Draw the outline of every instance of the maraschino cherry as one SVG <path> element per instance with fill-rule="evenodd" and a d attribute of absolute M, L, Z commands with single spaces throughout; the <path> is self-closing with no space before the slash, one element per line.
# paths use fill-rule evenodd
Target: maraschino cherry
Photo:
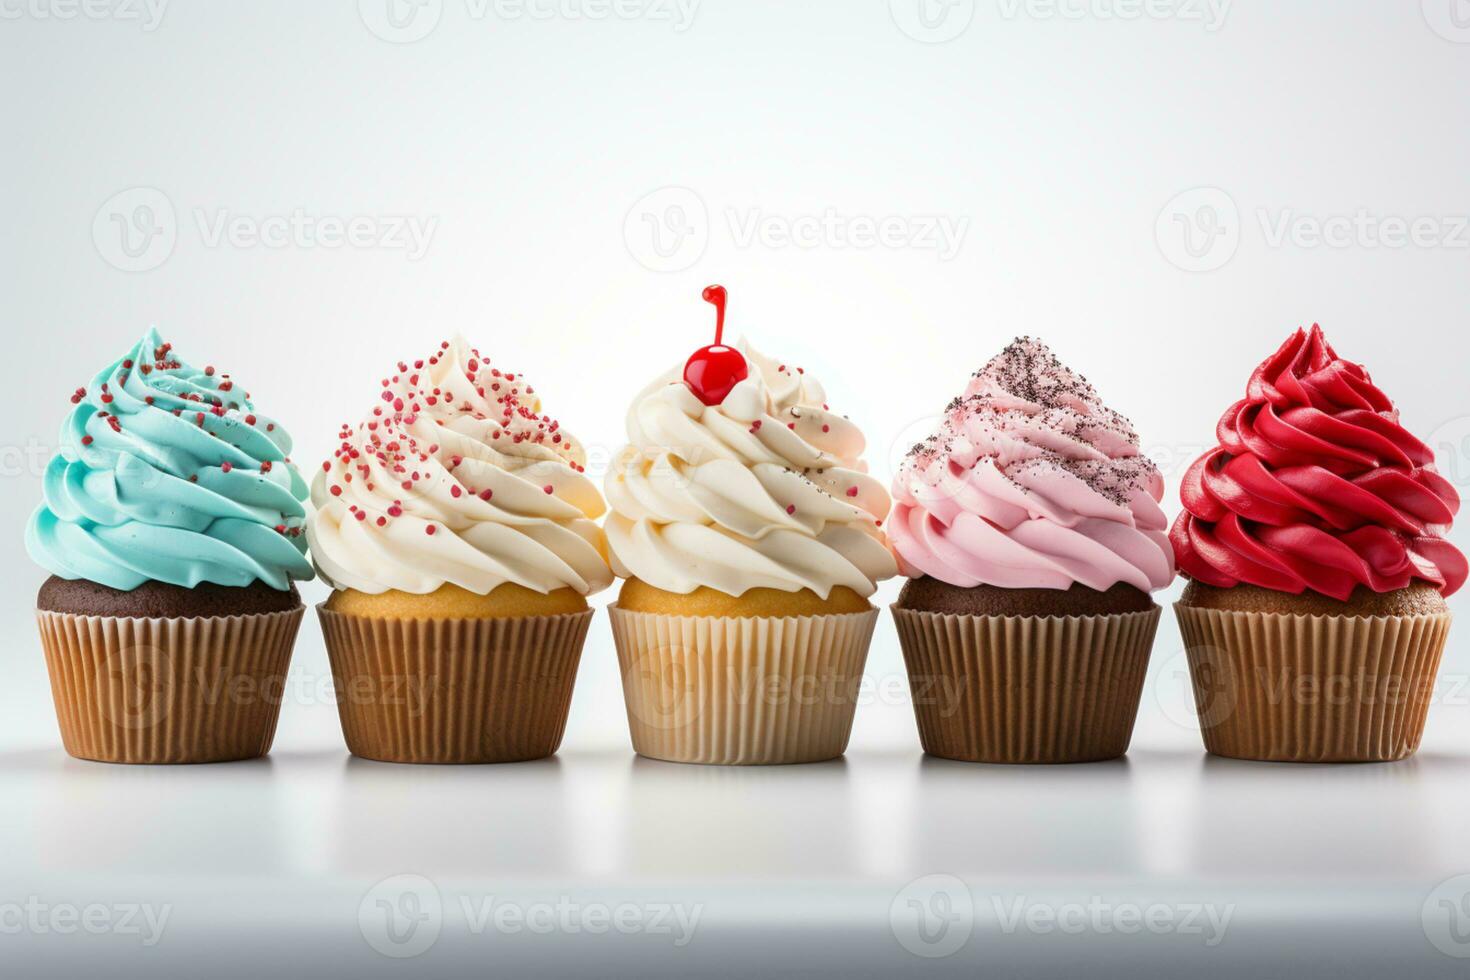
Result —
<path fill-rule="evenodd" d="M 705 301 L 714 305 L 717 311 L 715 344 L 697 350 L 686 363 L 683 375 L 685 382 L 694 394 L 707 406 L 719 405 L 736 385 L 748 377 L 748 364 L 739 351 L 722 344 L 722 339 L 728 291 L 721 285 L 712 285 L 704 289 L 702 296 Z"/>

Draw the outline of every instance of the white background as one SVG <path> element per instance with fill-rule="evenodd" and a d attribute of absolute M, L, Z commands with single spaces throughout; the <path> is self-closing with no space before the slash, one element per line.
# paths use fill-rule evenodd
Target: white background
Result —
<path fill-rule="evenodd" d="M 551 412 L 603 459 L 621 442 L 623 410 L 643 384 L 709 341 L 713 318 L 699 290 L 714 281 L 731 289 L 730 332 L 815 374 L 868 435 L 870 467 L 883 479 L 970 374 L 1018 333 L 1041 336 L 1134 423 L 1169 479 L 1166 510 L 1177 513 L 1177 482 L 1251 372 L 1293 329 L 1319 320 L 1342 356 L 1364 363 L 1462 491 L 1470 486 L 1470 395 L 1465 384 L 1470 134 L 1470 5 L 1458 0 L 1239 0 L 1235 2 L 923 0 L 934 28 L 917 19 L 920 0 L 705 0 L 691 9 L 625 0 L 601 19 L 573 0 L 399 2 L 391 0 L 166 4 L 156 24 L 145 6 L 76 8 L 66 0 L 0 0 L 0 290 L 9 367 L 0 426 L 5 683 L 0 686 L 0 746 L 19 769 L 63 766 L 31 610 L 42 575 L 25 556 L 21 535 L 70 393 L 155 323 L 189 361 L 228 369 L 293 434 L 303 470 L 319 465 L 340 423 L 361 417 L 394 360 L 422 356 L 461 331 L 500 367 L 528 374 Z M 1134 747 L 1196 778 L 1156 777 L 1132 827 L 1153 870 L 1191 866 L 1172 814 L 1202 778 L 1180 673 L 1178 632 L 1166 614 Z M 564 755 L 626 762 L 627 736 L 610 633 L 600 617 L 585 654 Z M 319 635 L 307 617 L 276 754 L 317 753 L 341 779 L 341 749 Z M 868 664 L 875 691 L 859 711 L 854 752 L 919 753 L 894 632 L 883 620 Z M 388 228 L 402 216 L 433 230 L 420 256 L 397 247 L 328 246 L 301 236 L 270 247 L 211 235 L 221 218 L 253 228 L 294 215 Z M 889 217 L 919 233 L 937 216 L 965 231 L 953 255 L 919 241 L 859 248 L 834 231 L 797 245 L 774 236 L 829 212 L 836 228 Z M 1447 686 L 1431 714 L 1426 756 L 1463 776 L 1470 693 Z M 915 803 L 907 776 L 896 800 L 882 786 L 862 798 L 874 840 Z M 1470 868 L 1439 865 L 1464 848 L 1425 846 L 1414 867 L 1430 882 Z M 1444 670 L 1451 686 L 1470 674 L 1470 634 L 1454 633 Z M 1356 218 L 1334 245 L 1313 238 L 1313 227 Z M 1419 815 L 1427 841 L 1445 818 Z M 133 224 L 129 255 L 117 221 Z M 1418 242 L 1397 241 L 1418 218 Z"/>

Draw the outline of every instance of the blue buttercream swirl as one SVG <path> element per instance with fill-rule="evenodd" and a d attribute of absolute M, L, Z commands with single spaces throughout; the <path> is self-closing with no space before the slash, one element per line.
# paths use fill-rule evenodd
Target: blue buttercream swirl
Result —
<path fill-rule="evenodd" d="M 131 591 L 149 580 L 190 588 L 205 582 L 242 588 L 258 581 L 278 590 L 289 590 L 292 580 L 312 578 L 303 529 L 308 488 L 289 458 L 291 438 L 272 420 L 256 413 L 245 391 L 224 374 L 186 365 L 152 328 L 131 352 L 106 368 L 72 398 L 76 406 L 62 425 L 59 450 L 44 474 L 44 501 L 27 525 L 26 546 L 34 561 L 56 575 Z"/>

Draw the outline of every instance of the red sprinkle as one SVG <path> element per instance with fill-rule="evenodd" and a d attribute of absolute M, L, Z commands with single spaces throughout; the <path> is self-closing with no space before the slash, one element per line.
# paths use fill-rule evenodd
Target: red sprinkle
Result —
<path fill-rule="evenodd" d="M 233 468 L 231 463 L 227 461 L 221 463 L 221 468 L 222 472 L 227 473 L 231 472 Z"/>
<path fill-rule="evenodd" d="M 549 495 L 553 494 L 554 490 L 553 485 L 547 485 L 543 487 L 544 492 Z"/>
<path fill-rule="evenodd" d="M 790 515 L 794 514 L 796 510 L 795 505 L 787 505 L 786 512 Z"/>
<path fill-rule="evenodd" d="M 428 524 L 426 528 L 426 534 L 433 536 L 436 532 L 436 526 L 432 524 Z"/>
<path fill-rule="evenodd" d="M 854 486 L 849 488 L 846 492 L 847 496 L 853 498 L 857 497 L 859 492 L 858 487 Z"/>

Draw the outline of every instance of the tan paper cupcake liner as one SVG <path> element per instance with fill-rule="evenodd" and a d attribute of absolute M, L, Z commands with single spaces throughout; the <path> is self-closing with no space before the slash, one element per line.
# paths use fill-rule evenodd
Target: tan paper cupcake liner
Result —
<path fill-rule="evenodd" d="M 62 738 L 67 752 L 76 758 L 115 763 L 201 763 L 255 758 L 267 754 L 274 737 L 293 645 L 305 609 L 286 612 L 206 618 L 119 618 L 36 612 Z"/>
<path fill-rule="evenodd" d="M 495 619 L 400 620 L 339 614 L 318 606 L 338 699 L 339 714 L 347 746 L 354 755 L 373 760 L 402 763 L 468 764 L 523 761 L 548 757 L 557 751 L 565 730 L 576 673 L 593 610 L 567 615 Z"/>
<path fill-rule="evenodd" d="M 1299 762 L 1395 761 L 1413 755 L 1421 741 L 1436 676 L 1452 619 L 1450 614 L 1392 617 L 1309 616 L 1201 609 L 1178 604 L 1174 607 L 1184 637 L 1203 738 L 1208 751 L 1216 755 L 1262 761 Z"/>
<path fill-rule="evenodd" d="M 1117 758 L 1127 751 L 1137 715 L 1153 641 L 1162 610 L 1100 616 L 1032 617 L 952 615 L 905 610 L 892 608 L 908 672 L 922 747 L 931 755 L 965 761 L 1022 764 L 1089 762 Z"/>
<path fill-rule="evenodd" d="M 645 757 L 676 762 L 729 765 L 782 764 L 829 760 L 844 753 L 851 733 L 861 676 L 879 611 L 799 617 L 684 617 L 623 611 L 615 605 L 609 608 L 621 669 L 631 736 L 635 750 Z"/>

